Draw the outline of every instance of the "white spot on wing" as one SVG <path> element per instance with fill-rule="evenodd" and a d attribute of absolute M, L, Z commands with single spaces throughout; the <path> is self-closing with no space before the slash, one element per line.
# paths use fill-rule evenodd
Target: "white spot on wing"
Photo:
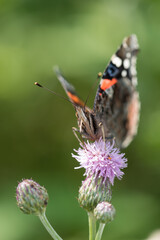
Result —
<path fill-rule="evenodd" d="M 124 68 L 127 69 L 130 67 L 130 63 L 129 59 L 125 58 L 127 59 L 124 59 L 123 64 Z"/>
<path fill-rule="evenodd" d="M 134 55 L 131 59 L 131 63 L 135 65 L 136 63 L 136 57 Z"/>
<path fill-rule="evenodd" d="M 129 51 L 127 54 L 126 52 L 126 57 L 129 58 L 131 57 L 131 53 Z"/>
<path fill-rule="evenodd" d="M 130 71 L 131 71 L 131 75 L 133 75 L 133 76 L 137 74 L 137 72 L 135 66 L 131 66 Z"/>
<path fill-rule="evenodd" d="M 127 75 L 127 71 L 125 70 L 123 70 L 121 74 L 122 77 L 126 77 Z"/>
<path fill-rule="evenodd" d="M 137 77 L 132 77 L 132 83 L 134 87 L 136 87 L 138 83 L 137 81 Z"/>
<path fill-rule="evenodd" d="M 122 64 L 122 59 L 115 55 L 112 57 L 112 62 L 115 66 L 116 64 L 116 67 L 120 67 Z"/>

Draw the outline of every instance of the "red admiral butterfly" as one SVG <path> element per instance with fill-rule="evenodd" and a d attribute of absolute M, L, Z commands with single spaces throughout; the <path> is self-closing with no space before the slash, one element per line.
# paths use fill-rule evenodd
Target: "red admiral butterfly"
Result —
<path fill-rule="evenodd" d="M 118 147 L 122 148 L 127 147 L 132 140 L 137 131 L 139 116 L 140 105 L 138 92 L 136 90 L 137 81 L 136 74 L 136 56 L 139 50 L 138 42 L 136 35 L 132 35 L 124 39 L 120 47 L 112 57 L 101 78 L 101 80 L 95 97 L 93 110 L 86 106 L 84 102 L 80 99 L 76 93 L 74 88 L 71 84 L 67 82 L 58 69 L 56 69 L 56 73 L 58 78 L 67 94 L 70 100 L 75 107 L 76 113 L 79 129 L 75 129 L 81 134 L 81 136 L 91 140 L 96 140 L 103 136 L 110 139 L 115 138 L 116 143 Z"/>

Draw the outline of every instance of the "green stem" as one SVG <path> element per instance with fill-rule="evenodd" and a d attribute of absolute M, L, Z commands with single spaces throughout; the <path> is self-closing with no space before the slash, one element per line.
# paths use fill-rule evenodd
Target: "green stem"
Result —
<path fill-rule="evenodd" d="M 99 226 L 99 228 L 97 232 L 95 240 L 101 240 L 101 239 L 105 225 L 104 223 L 100 223 Z"/>
<path fill-rule="evenodd" d="M 95 239 L 96 231 L 96 220 L 92 212 L 88 212 L 88 216 L 89 226 L 89 240 L 94 240 Z"/>
<path fill-rule="evenodd" d="M 43 214 L 39 215 L 40 220 L 48 232 L 52 237 L 54 240 L 62 240 L 62 238 L 58 235 L 49 222 L 44 212 Z"/>

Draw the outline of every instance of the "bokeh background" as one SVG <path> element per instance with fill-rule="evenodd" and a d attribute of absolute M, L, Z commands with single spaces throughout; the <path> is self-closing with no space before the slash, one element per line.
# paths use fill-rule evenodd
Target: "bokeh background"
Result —
<path fill-rule="evenodd" d="M 137 34 L 141 50 L 139 55 L 137 64 L 139 83 L 138 88 L 141 100 L 141 116 L 138 135 L 132 143 L 125 151 L 129 164 L 122 181 L 116 180 L 113 189 L 113 203 L 117 211 L 117 215 L 114 221 L 105 228 L 103 239 L 118 240 L 137 240 L 146 239 L 151 233 L 160 227 L 160 93 L 160 69 L 159 65 L 160 59 L 159 51 L 160 39 L 160 1 L 138 0 L 130 1 L 102 0 L 98 1 L 52 0 L 21 0 L 0 0 L 0 123 L 0 154 L 1 158 L 0 173 L 0 239 L 5 240 L 47 240 L 52 239 L 42 226 L 37 217 L 25 215 L 16 207 L 15 192 L 17 184 L 22 178 L 32 178 L 47 188 L 50 197 L 47 209 L 47 216 L 58 233 L 65 239 L 71 240 L 88 239 L 88 225 L 86 212 L 80 208 L 76 199 L 79 186 L 83 178 L 83 170 L 73 170 L 79 164 L 70 156 L 74 148 L 78 148 L 78 143 L 73 134 L 71 128 L 77 124 L 73 107 L 67 102 L 33 85 L 36 80 L 65 97 L 65 94 L 52 70 L 53 66 L 58 64 L 69 81 L 74 84 L 81 97 L 85 100 L 99 71 L 103 71 L 110 57 L 115 51 L 124 37 L 132 33 Z M 88 105 L 92 107 L 96 89 L 94 89 L 90 96 Z"/>

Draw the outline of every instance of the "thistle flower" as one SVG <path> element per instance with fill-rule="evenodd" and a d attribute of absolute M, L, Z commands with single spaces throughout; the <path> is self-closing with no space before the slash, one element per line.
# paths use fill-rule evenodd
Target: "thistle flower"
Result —
<path fill-rule="evenodd" d="M 101 223 L 105 223 L 105 224 L 113 220 L 115 215 L 115 209 L 111 203 L 105 202 L 101 202 L 101 204 L 100 202 L 94 210 L 94 215 L 98 221 L 99 220 Z"/>
<path fill-rule="evenodd" d="M 27 214 L 32 214 L 39 215 L 44 213 L 45 212 L 48 201 L 48 194 L 46 189 L 34 181 L 32 180 L 26 179 L 24 180 L 18 184 L 16 191 L 16 194 L 17 204 L 21 211 L 22 211 Z"/>
<path fill-rule="evenodd" d="M 80 166 L 75 169 L 82 168 L 86 169 L 84 175 L 88 177 L 91 176 L 95 176 L 95 179 L 99 178 L 103 178 L 103 181 L 109 180 L 112 185 L 114 184 L 114 180 L 116 176 L 120 180 L 124 174 L 121 170 L 122 169 L 127 167 L 127 160 L 128 159 L 124 158 L 124 153 L 120 153 L 120 151 L 118 148 L 114 147 L 114 140 L 112 144 L 109 142 L 104 142 L 101 137 L 99 140 L 92 143 L 87 142 L 82 145 L 81 143 L 81 148 L 77 149 L 79 150 L 73 150 L 79 155 L 72 154 L 72 158 L 73 156 L 80 164 Z"/>

